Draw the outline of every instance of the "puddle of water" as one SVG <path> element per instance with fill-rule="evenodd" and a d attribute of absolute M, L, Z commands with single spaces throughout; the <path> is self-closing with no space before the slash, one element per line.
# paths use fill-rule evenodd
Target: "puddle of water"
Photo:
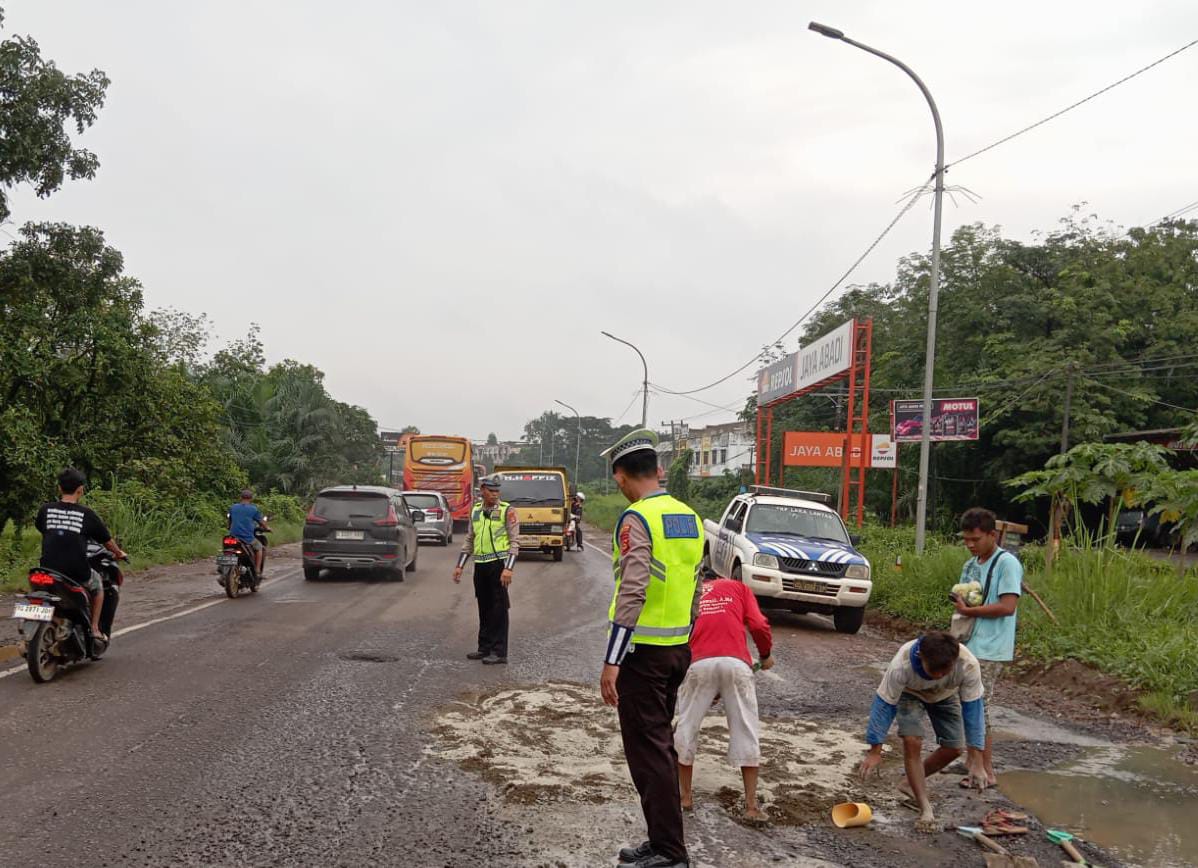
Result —
<path fill-rule="evenodd" d="M 1009 708 L 998 706 L 992 709 L 992 715 L 996 740 L 1013 739 L 1024 741 L 1044 742 L 1077 746 L 1081 747 L 1108 748 L 1113 747 L 1112 743 L 1061 727 L 1049 721 L 1028 716 Z"/>
<path fill-rule="evenodd" d="M 1082 756 L 1047 771 L 1021 770 L 1000 774 L 1000 788 L 1009 798 L 1033 811 L 1047 826 L 1067 829 L 1106 848 L 1131 864 L 1161 868 L 1198 865 L 1198 825 L 1193 821 L 1198 812 L 1198 771 L 1177 760 L 1170 751 L 1153 747 L 1110 747 L 1088 749 Z"/>

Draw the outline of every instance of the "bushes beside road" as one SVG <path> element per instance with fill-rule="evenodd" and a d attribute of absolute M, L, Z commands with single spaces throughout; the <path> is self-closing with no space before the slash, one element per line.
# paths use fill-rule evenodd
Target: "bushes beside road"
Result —
<path fill-rule="evenodd" d="M 225 526 L 225 512 L 233 501 L 232 497 L 223 500 L 208 496 L 171 498 L 133 481 L 116 481 L 108 488 L 89 491 L 83 502 L 97 511 L 122 546 L 131 555 L 133 568 L 186 561 L 214 555 L 220 548 Z M 0 533 L 0 590 L 24 589 L 28 569 L 37 564 L 41 542 L 40 534 L 31 526 L 27 526 L 18 534 L 10 521 Z M 276 545 L 298 540 L 301 536 L 305 510 L 296 497 L 271 493 L 256 499 L 260 509 L 269 517 L 272 528 L 271 543 Z"/>

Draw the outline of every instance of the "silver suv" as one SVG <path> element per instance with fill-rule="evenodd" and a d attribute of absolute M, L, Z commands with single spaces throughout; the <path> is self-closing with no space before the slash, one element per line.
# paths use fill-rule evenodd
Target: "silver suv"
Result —
<path fill-rule="evenodd" d="M 303 534 L 303 570 L 306 580 L 316 580 L 323 569 L 339 570 L 384 569 L 392 579 L 402 581 L 405 570 L 415 571 L 418 557 L 416 528 L 422 517 L 419 510 L 411 510 L 398 490 L 377 486 L 337 486 L 320 491 L 306 519 Z"/>
<path fill-rule="evenodd" d="M 443 494 L 437 491 L 421 490 L 403 491 L 403 497 L 410 509 L 420 511 L 423 515 L 423 520 L 416 523 L 417 536 L 421 540 L 432 540 L 446 546 L 453 542 L 454 521 L 447 502 Z"/>

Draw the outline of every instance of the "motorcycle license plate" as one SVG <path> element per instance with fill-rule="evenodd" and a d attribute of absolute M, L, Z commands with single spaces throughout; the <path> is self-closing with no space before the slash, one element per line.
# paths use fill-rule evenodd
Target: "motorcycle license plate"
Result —
<path fill-rule="evenodd" d="M 216 557 L 216 565 L 223 567 L 232 567 L 237 565 L 239 561 L 239 557 L 236 555 L 222 555 Z"/>
<path fill-rule="evenodd" d="M 17 603 L 12 618 L 28 620 L 48 622 L 52 620 L 55 609 L 51 606 L 45 606 Z"/>
<path fill-rule="evenodd" d="M 364 540 L 364 531 L 356 530 L 338 530 L 335 535 L 336 539 L 341 540 Z"/>

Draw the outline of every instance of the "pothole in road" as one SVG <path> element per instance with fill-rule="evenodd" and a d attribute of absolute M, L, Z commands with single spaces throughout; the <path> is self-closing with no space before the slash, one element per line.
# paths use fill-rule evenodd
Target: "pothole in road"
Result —
<path fill-rule="evenodd" d="M 507 802 L 533 804 L 564 800 L 597 803 L 636 798 L 625 763 L 616 712 L 603 704 L 595 686 L 553 682 L 533 687 L 509 689 L 461 701 L 441 710 L 434 727 L 440 741 L 427 752 L 458 763 L 461 768 L 500 788 Z M 826 819 L 832 805 L 858 795 L 850 779 L 864 746 L 859 735 L 815 721 L 767 718 L 761 725 L 762 766 L 758 793 L 775 823 L 796 826 Z M 704 723 L 695 770 L 695 800 L 721 804 L 735 817 L 740 812 L 742 786 L 739 769 L 727 763 L 728 732 L 722 710 L 718 706 Z"/>
<path fill-rule="evenodd" d="M 385 663 L 393 663 L 398 662 L 400 657 L 383 653 L 361 651 L 359 652 L 349 652 L 338 655 L 341 659 L 354 662 Z"/>

